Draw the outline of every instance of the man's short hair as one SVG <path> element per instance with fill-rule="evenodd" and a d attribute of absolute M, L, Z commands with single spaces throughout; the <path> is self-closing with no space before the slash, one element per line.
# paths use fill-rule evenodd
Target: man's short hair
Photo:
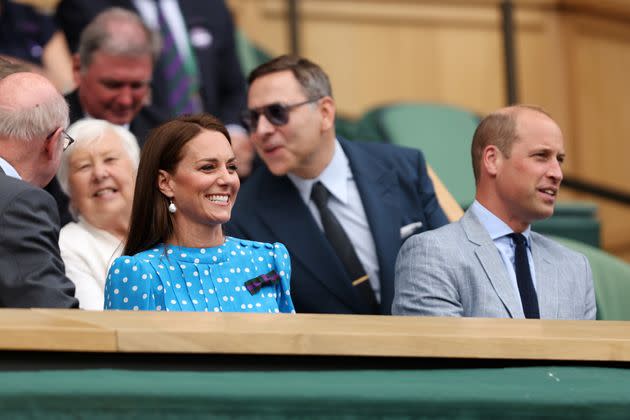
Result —
<path fill-rule="evenodd" d="M 159 34 L 148 27 L 137 14 L 125 9 L 117 7 L 112 7 L 98 14 L 85 28 L 81 34 L 78 49 L 80 59 L 81 69 L 86 69 L 91 64 L 94 54 L 100 51 L 116 56 L 135 56 L 150 55 L 155 63 L 161 52 L 161 40 Z M 141 37 L 129 36 L 127 31 L 119 31 L 121 25 L 135 26 L 145 35 Z"/>
<path fill-rule="evenodd" d="M 471 153 L 472 163 L 475 181 L 479 182 L 481 167 L 481 162 L 484 149 L 490 145 L 495 145 L 506 158 L 510 157 L 513 144 L 519 139 L 516 127 L 517 123 L 518 114 L 524 110 L 534 111 L 545 115 L 551 118 L 549 114 L 541 107 L 530 105 L 514 105 L 489 114 L 479 124 L 474 134 L 471 149 Z"/>
<path fill-rule="evenodd" d="M 14 73 L 23 72 L 29 72 L 30 70 L 26 65 L 15 63 L 1 56 L 0 57 L 0 80 L 9 75 Z"/>
<path fill-rule="evenodd" d="M 284 71 L 291 71 L 294 76 L 302 87 L 308 99 L 313 100 L 326 96 L 332 97 L 332 91 L 330 82 L 327 75 L 320 66 L 305 58 L 293 55 L 282 55 L 271 60 L 257 67 L 249 75 L 248 82 L 250 86 L 256 79 L 269 74 Z"/>
<path fill-rule="evenodd" d="M 64 128 L 68 126 L 69 122 L 69 107 L 63 96 L 59 94 L 46 96 L 42 101 L 33 106 L 26 107 L 22 106 L 12 106 L 6 102 L 6 98 L 1 100 L 0 105 L 0 138 L 9 138 L 24 141 L 30 141 L 47 137 L 51 133 L 59 127 Z"/>

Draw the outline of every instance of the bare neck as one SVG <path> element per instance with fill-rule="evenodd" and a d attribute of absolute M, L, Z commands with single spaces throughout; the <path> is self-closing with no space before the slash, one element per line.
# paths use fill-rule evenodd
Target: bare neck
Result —
<path fill-rule="evenodd" d="M 225 236 L 223 232 L 222 225 L 218 224 L 208 225 L 195 225 L 188 223 L 179 223 L 175 220 L 175 231 L 173 236 L 166 242 L 171 245 L 193 248 L 207 248 L 216 247 L 222 245 L 225 240 Z"/>

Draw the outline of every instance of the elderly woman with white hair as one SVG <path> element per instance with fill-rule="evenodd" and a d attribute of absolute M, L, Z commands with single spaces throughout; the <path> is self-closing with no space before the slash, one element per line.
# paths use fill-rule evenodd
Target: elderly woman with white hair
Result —
<path fill-rule="evenodd" d="M 68 224 L 61 229 L 59 242 L 61 254 L 66 268 L 66 275 L 76 284 L 76 295 L 82 309 L 103 309 L 105 279 L 109 265 L 121 253 L 128 230 L 132 204 L 134 187 L 140 152 L 136 137 L 126 129 L 103 120 L 93 119 L 83 119 L 71 125 L 66 132 L 75 141 L 63 155 L 57 176 L 63 190 L 70 198 L 70 210 L 77 222 Z"/>

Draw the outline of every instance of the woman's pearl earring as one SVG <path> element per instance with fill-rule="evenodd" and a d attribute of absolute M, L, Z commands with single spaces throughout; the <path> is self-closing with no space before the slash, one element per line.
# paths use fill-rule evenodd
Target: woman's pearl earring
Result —
<path fill-rule="evenodd" d="M 177 210 L 177 208 L 175 204 L 172 200 L 169 200 L 170 202 L 168 206 L 168 211 L 172 214 L 174 214 Z"/>

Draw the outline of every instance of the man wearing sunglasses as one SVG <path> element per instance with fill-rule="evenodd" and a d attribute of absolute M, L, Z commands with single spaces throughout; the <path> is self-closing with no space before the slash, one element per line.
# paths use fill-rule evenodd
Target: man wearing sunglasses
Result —
<path fill-rule="evenodd" d="M 226 229 L 233 236 L 263 241 L 284 243 L 290 252 L 292 261 L 291 294 L 297 311 L 316 313 L 390 314 L 394 290 L 394 268 L 396 256 L 403 241 L 409 234 L 439 227 L 449 222 L 438 203 L 421 152 L 385 144 L 353 142 L 337 137 L 334 129 L 335 105 L 328 77 L 318 65 L 300 57 L 282 56 L 258 67 L 249 76 L 248 109 L 243 118 L 249 127 L 251 138 L 265 166 L 257 169 L 242 188 Z"/>
<path fill-rule="evenodd" d="M 78 302 L 74 297 L 74 285 L 65 275 L 58 247 L 59 219 L 53 198 L 41 188 L 51 180 L 57 170 L 63 151 L 73 140 L 64 131 L 68 123 L 68 105 L 52 84 L 42 76 L 26 72 L 17 72 L 0 79 L 0 227 L 0 307 L 56 307 L 67 308 L 78 307 Z"/>

